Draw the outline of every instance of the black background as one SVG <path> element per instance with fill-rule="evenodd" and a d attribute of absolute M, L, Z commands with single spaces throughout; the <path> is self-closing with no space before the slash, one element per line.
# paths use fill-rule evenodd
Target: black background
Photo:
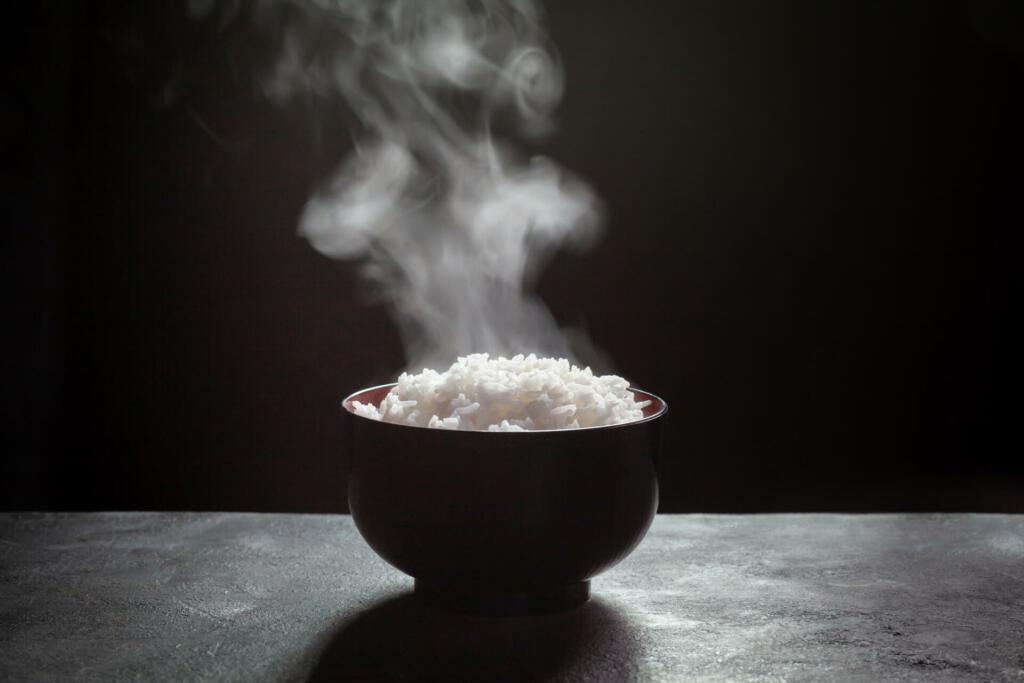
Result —
<path fill-rule="evenodd" d="M 535 149 L 592 181 L 610 209 L 608 232 L 590 253 L 555 257 L 538 286 L 559 321 L 584 327 L 622 375 L 668 399 L 661 511 L 868 510 L 1024 510 L 1024 481 L 1019 430 L 1020 349 L 1016 233 L 1022 224 L 1024 40 L 1020 10 L 1014 3 L 596 2 L 553 0 L 547 6 L 550 31 L 563 57 L 568 82 L 557 135 Z M 49 3 L 34 3 L 9 22 L 4 58 L 9 73 L 4 122 L 3 403 L 5 450 L 0 491 L 6 509 L 156 509 L 344 511 L 342 396 L 387 379 L 403 368 L 402 350 L 385 308 L 368 301 L 355 264 L 328 261 L 295 232 L 303 202 L 348 148 L 347 118 L 337 102 L 276 107 L 258 97 L 250 76 L 227 58 L 233 33 L 186 21 L 177 3 Z"/>

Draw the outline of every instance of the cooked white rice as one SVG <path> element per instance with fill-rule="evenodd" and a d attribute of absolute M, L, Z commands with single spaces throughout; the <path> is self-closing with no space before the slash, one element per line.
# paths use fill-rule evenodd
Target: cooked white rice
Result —
<path fill-rule="evenodd" d="M 564 359 L 538 358 L 534 355 L 491 359 L 488 354 L 473 354 L 459 359 L 443 374 L 428 369 L 416 374 L 403 373 L 379 407 L 352 401 L 354 413 L 364 417 L 402 424 L 455 430 L 518 431 L 565 429 L 611 425 L 634 421 L 643 418 L 643 409 L 650 401 L 637 402 L 625 379 L 613 375 L 595 376 L 589 368 L 580 369 Z"/>

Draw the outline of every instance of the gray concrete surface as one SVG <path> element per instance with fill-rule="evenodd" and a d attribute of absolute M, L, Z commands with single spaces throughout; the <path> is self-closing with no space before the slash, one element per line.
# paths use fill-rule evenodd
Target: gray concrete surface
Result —
<path fill-rule="evenodd" d="M 0 514 L 0 680 L 58 680 L 413 680 L 425 678 L 457 680 L 1024 680 L 1024 515 L 845 515 L 659 516 L 643 544 L 624 562 L 593 580 L 593 600 L 574 611 L 534 618 L 490 618 L 455 615 L 428 609 L 409 596 L 413 581 L 385 564 L 363 543 L 348 516 L 198 513 Z"/>

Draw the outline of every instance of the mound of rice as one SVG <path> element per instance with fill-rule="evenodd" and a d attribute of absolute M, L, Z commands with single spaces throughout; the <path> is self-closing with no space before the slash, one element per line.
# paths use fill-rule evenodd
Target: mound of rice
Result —
<path fill-rule="evenodd" d="M 428 369 L 416 374 L 403 373 L 379 407 L 353 400 L 352 406 L 355 413 L 364 417 L 396 423 L 427 427 L 458 430 L 521 431 L 579 428 L 619 424 L 643 418 L 642 410 L 650 401 L 637 402 L 625 379 L 613 375 L 595 376 L 589 368 L 580 369 L 564 359 L 538 358 L 534 355 L 491 359 L 488 354 L 473 354 L 459 359 L 443 374 Z"/>

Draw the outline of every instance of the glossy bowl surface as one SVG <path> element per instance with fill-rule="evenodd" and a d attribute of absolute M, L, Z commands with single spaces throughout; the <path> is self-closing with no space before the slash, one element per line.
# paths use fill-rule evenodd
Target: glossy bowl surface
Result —
<path fill-rule="evenodd" d="M 459 610 L 489 613 L 530 613 L 569 607 L 587 599 L 590 578 L 624 558 L 639 544 L 651 524 L 659 502 L 656 469 L 660 446 L 660 425 L 668 406 L 658 396 L 632 388 L 637 400 L 651 400 L 641 420 L 625 424 L 593 428 L 523 432 L 452 431 L 394 424 L 354 415 L 352 401 L 379 405 L 393 384 L 356 391 L 343 402 L 350 429 L 349 509 L 363 538 L 383 559 L 416 579 L 416 592 L 425 598 Z"/>

